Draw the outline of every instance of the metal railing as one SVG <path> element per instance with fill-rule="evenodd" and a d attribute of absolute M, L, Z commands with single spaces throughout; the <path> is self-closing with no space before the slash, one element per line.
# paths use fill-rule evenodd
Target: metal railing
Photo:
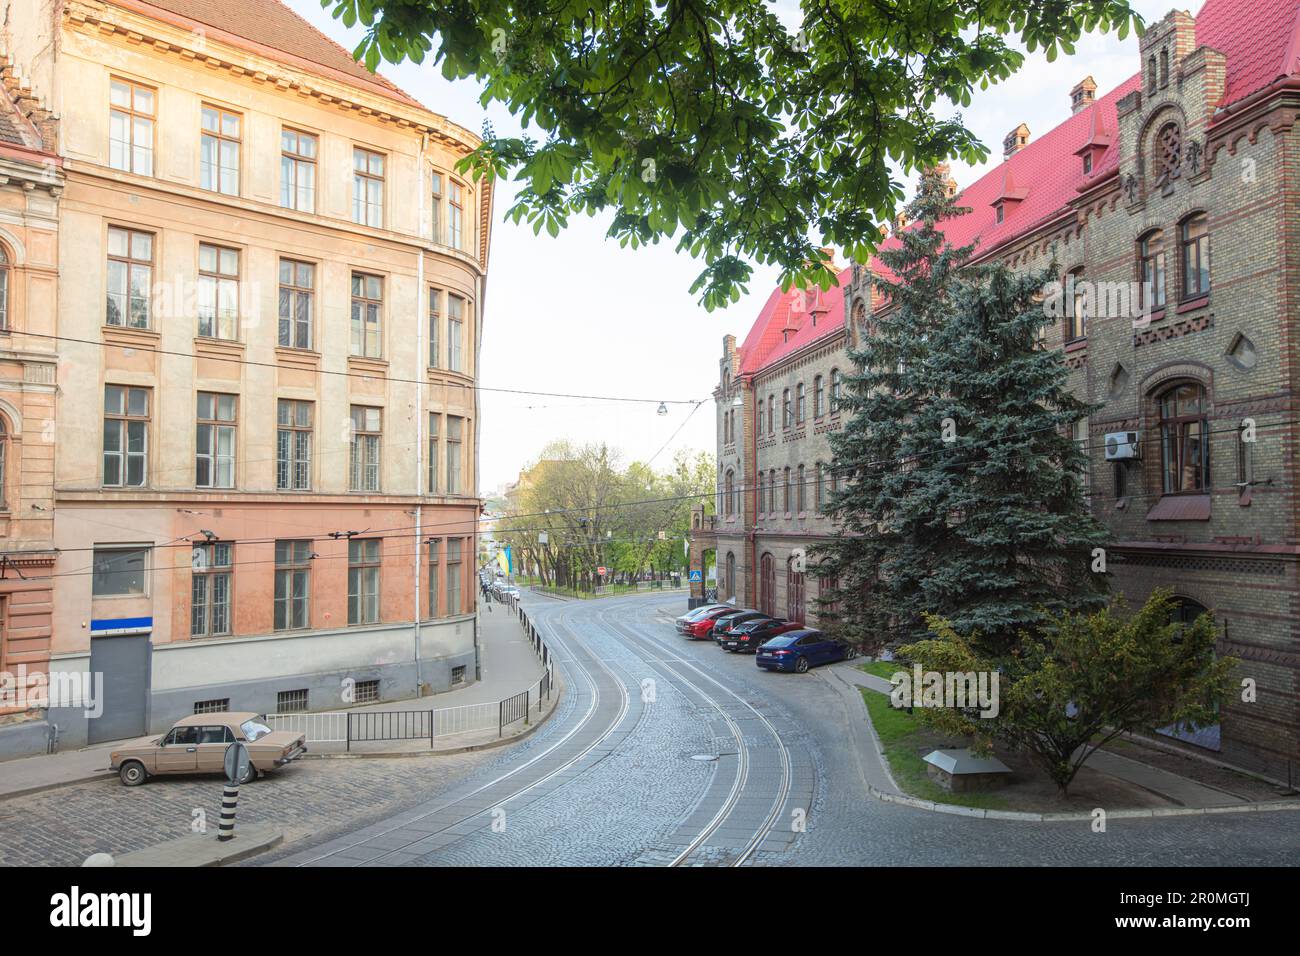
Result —
<path fill-rule="evenodd" d="M 353 743 L 393 740 L 413 740 L 428 739 L 431 747 L 437 738 L 496 728 L 500 738 L 508 726 L 522 719 L 526 722 L 535 700 L 539 714 L 550 697 L 554 685 L 552 652 L 515 598 L 502 601 L 517 614 L 526 636 L 543 667 L 543 673 L 537 682 L 526 690 L 503 700 L 424 710 L 396 710 L 269 713 L 264 720 L 273 731 L 284 730 L 305 735 L 309 744 L 342 743 L 349 752 Z"/>

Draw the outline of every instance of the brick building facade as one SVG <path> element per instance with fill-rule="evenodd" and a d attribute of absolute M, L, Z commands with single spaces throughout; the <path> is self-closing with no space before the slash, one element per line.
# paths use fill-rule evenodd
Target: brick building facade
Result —
<path fill-rule="evenodd" d="M 1240 678 L 1253 680 L 1257 698 L 1226 704 L 1219 725 L 1191 734 L 1169 728 L 1170 739 L 1280 780 L 1300 777 L 1300 512 L 1296 498 L 1300 371 L 1296 295 L 1300 274 L 1300 0 L 1257 5 L 1237 0 L 1208 0 L 1197 16 L 1175 11 L 1150 26 L 1140 41 L 1140 72 L 1099 99 L 1090 77 L 1070 90 L 1068 120 L 1037 138 L 1023 124 L 1006 136 L 1003 163 L 961 192 L 959 205 L 972 210 L 944 226 L 953 245 L 975 242 L 977 260 L 998 259 L 1017 269 L 1060 268 L 1060 316 L 1049 325 L 1045 346 L 1061 350 L 1076 394 L 1101 406 L 1075 433 L 1091 457 L 1087 481 L 1091 507 L 1113 534 L 1108 559 L 1114 591 L 1137 605 L 1156 587 L 1172 587 L 1188 615 L 1213 608 L 1223 629 L 1219 652 L 1241 658 Z M 873 264 L 852 264 L 833 295 L 774 294 L 742 346 L 726 340 L 718 389 L 720 494 L 717 518 L 700 517 L 696 548 L 716 551 L 720 598 L 814 621 L 817 584 L 796 573 L 791 558 L 830 530 L 816 514 L 817 463 L 830 461 L 825 433 L 840 426 L 828 395 L 817 416 L 813 396 L 848 361 L 844 345 L 871 324 Z M 808 508 L 784 507 L 785 469 L 803 466 Z M 1136 456 L 1107 458 L 1107 435 L 1136 433 Z M 828 315 L 803 307 L 811 299 L 833 306 Z M 782 397 L 790 389 L 795 411 L 787 420 Z M 725 481 L 731 471 L 734 500 L 728 511 Z M 801 387 L 808 405 L 802 417 L 797 410 Z M 774 508 L 769 498 L 773 476 L 779 490 Z M 767 413 L 773 395 L 777 421 Z"/>

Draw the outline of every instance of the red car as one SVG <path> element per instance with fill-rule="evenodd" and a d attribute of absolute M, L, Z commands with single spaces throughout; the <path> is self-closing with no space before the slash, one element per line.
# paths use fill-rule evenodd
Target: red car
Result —
<path fill-rule="evenodd" d="M 728 606 L 724 606 L 710 611 L 696 620 L 685 625 L 681 633 L 693 640 L 704 639 L 709 639 L 712 634 L 714 624 L 719 618 L 737 613 L 738 609 Z"/>

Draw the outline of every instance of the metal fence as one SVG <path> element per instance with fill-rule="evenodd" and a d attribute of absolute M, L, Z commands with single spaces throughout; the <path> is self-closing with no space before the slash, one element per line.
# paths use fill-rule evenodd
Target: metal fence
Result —
<path fill-rule="evenodd" d="M 353 743 L 393 740 L 428 740 L 431 747 L 436 738 L 497 728 L 499 737 L 503 736 L 506 728 L 522 719 L 527 721 L 535 701 L 539 713 L 550 699 L 553 686 L 553 658 L 549 648 L 516 599 L 504 601 L 518 616 L 525 633 L 543 667 L 543 673 L 537 682 L 525 691 L 503 700 L 425 710 L 390 710 L 275 713 L 266 715 L 266 722 L 273 731 L 284 730 L 305 735 L 309 744 L 342 743 L 349 752 Z"/>

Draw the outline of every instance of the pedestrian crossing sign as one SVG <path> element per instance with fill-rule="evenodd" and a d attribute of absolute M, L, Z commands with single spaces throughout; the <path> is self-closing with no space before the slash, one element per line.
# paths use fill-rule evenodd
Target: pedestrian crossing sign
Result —
<path fill-rule="evenodd" d="M 702 571 L 698 569 L 691 569 L 689 572 L 689 582 L 702 582 L 703 578 Z"/>

